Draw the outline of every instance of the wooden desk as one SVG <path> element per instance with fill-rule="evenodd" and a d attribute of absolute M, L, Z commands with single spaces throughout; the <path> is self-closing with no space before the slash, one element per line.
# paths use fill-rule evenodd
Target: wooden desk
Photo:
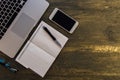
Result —
<path fill-rule="evenodd" d="M 120 21 L 120 0 L 47 0 L 50 2 L 50 6 L 41 20 L 43 20 L 64 34 L 69 37 L 69 40 L 65 47 L 60 54 L 57 59 L 52 66 L 45 77 L 43 79 L 33 72 L 24 68 L 24 67 L 14 61 L 3 54 L 0 54 L 0 57 L 3 57 L 14 64 L 12 65 L 16 67 L 19 69 L 19 72 L 15 74 L 10 72 L 6 69 L 4 67 L 0 66 L 0 80 L 119 80 L 120 78 Z M 50 14 L 55 7 L 57 7 L 61 9 L 68 14 L 74 18 L 80 23 L 78 27 L 75 32 L 71 35 L 66 32 L 62 29 L 51 22 L 48 18 Z"/>

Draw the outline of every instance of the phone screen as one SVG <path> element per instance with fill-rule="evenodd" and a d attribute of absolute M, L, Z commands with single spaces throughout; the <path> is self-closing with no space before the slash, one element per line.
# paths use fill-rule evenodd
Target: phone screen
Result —
<path fill-rule="evenodd" d="M 76 22 L 72 19 L 62 12 L 58 10 L 52 19 L 54 21 L 61 26 L 67 30 L 70 31 Z"/>

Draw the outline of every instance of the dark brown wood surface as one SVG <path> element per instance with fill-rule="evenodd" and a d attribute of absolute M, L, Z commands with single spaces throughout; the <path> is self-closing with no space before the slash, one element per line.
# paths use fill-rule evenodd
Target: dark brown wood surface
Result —
<path fill-rule="evenodd" d="M 17 73 L 13 73 L 7 70 L 7 69 L 0 65 L 0 80 L 120 80 L 120 0 L 48 0 L 50 4 L 50 5 L 48 9 L 44 15 L 41 20 L 43 20 L 50 25 L 65 35 L 69 37 L 69 41 L 61 52 L 52 66 L 44 78 L 39 77 L 39 76 L 30 70 L 25 69 L 24 67 L 14 61 L 14 59 L 10 59 L 10 58 L 3 54 L 0 54 L 0 57 L 4 58 L 8 61 L 12 63 L 12 65 L 16 67 L 20 71 Z M 72 35 L 68 33 L 50 21 L 48 18 L 50 14 L 56 6 L 74 18 L 79 22 L 79 26 L 78 27 Z"/>

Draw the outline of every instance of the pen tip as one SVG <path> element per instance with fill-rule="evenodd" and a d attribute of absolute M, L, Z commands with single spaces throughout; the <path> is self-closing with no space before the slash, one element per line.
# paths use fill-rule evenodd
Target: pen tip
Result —
<path fill-rule="evenodd" d="M 56 40 L 57 41 L 55 41 L 58 46 L 61 47 L 62 47 L 60 43 Z"/>

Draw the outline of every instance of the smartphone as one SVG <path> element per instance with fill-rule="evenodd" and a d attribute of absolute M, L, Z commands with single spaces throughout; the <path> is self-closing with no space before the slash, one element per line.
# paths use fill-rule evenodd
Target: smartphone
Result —
<path fill-rule="evenodd" d="M 70 33 L 74 33 L 73 32 L 77 27 L 79 23 L 75 20 L 69 16 L 59 9 L 57 8 L 55 8 L 49 17 L 50 20 L 54 22 L 58 25 L 60 26 L 65 30 Z"/>

